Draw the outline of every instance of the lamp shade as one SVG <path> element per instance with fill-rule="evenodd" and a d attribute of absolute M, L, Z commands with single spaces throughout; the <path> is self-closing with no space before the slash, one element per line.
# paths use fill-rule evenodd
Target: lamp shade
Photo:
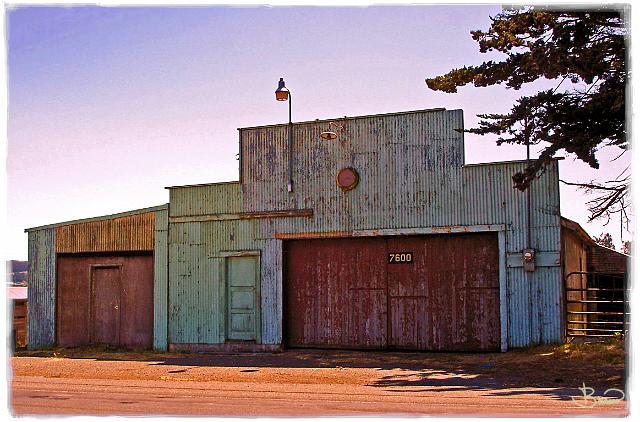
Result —
<path fill-rule="evenodd" d="M 321 138 L 327 140 L 333 140 L 337 138 L 337 134 L 335 132 L 329 131 L 325 131 L 324 133 L 323 131 L 320 135 Z"/>
<path fill-rule="evenodd" d="M 289 91 L 286 87 L 283 78 L 280 78 L 279 82 L 278 83 L 278 87 L 275 92 L 277 102 L 278 101 L 284 101 L 288 100 L 289 96 Z"/>

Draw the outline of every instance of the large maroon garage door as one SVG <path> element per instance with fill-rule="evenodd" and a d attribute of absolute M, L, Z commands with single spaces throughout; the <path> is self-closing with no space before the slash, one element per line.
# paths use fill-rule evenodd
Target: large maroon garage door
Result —
<path fill-rule="evenodd" d="M 153 256 L 149 254 L 141 255 L 107 256 L 59 255 L 57 261 L 57 344 L 62 347 L 71 347 L 97 344 L 135 348 L 151 348 L 153 338 Z"/>
<path fill-rule="evenodd" d="M 302 240 L 288 241 L 285 247 L 286 265 L 285 305 L 286 317 L 285 335 L 289 347 L 385 348 L 419 350 L 499 350 L 500 344 L 499 291 L 497 234 L 493 233 L 416 236 L 409 237 Z"/>
<path fill-rule="evenodd" d="M 387 344 L 387 279 L 384 265 L 368 265 L 386 254 L 385 242 L 367 239 L 329 239 L 327 240 L 297 241 L 289 242 L 286 247 L 288 280 L 286 287 L 287 329 L 288 345 L 293 347 L 304 346 L 337 347 L 384 348 Z"/>

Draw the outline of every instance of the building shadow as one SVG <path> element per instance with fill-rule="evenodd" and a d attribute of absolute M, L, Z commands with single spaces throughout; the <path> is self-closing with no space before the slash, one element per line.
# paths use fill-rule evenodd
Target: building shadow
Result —
<path fill-rule="evenodd" d="M 52 357 L 53 352 L 67 359 L 91 359 L 101 361 L 133 361 L 146 362 L 151 366 L 166 366 L 169 374 L 183 373 L 197 367 L 233 368 L 243 373 L 257 373 L 264 368 L 316 368 L 369 369 L 380 372 L 378 377 L 364 385 L 398 393 L 407 392 L 422 392 L 431 394 L 440 392 L 477 391 L 487 396 L 545 396 L 564 401 L 586 395 L 580 388 L 584 383 L 594 391 L 587 391 L 589 396 L 616 398 L 616 393 L 605 394 L 606 390 L 613 388 L 624 390 L 625 377 L 624 368 L 614 365 L 598 367 L 594 364 L 581 367 L 581 362 L 562 362 L 556 357 L 533 350 L 515 350 L 505 353 L 480 353 L 418 352 L 290 349 L 280 353 L 239 353 L 235 354 L 134 352 L 84 348 L 80 349 L 59 349 L 55 351 L 21 352 L 22 356 Z M 524 364 L 513 364 L 522 360 Z"/>

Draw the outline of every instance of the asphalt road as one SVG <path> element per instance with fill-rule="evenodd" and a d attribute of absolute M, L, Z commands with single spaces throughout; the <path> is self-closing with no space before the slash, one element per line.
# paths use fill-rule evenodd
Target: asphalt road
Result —
<path fill-rule="evenodd" d="M 381 391 L 378 387 L 348 385 L 215 382 L 83 379 L 56 379 L 33 376 L 17 376 L 12 383 L 12 396 L 13 414 L 17 416 L 42 414 L 51 415 L 122 415 L 273 416 L 362 415 L 383 414 L 387 415 L 548 416 L 586 415 L 597 416 L 623 416 L 627 414 L 624 402 L 602 404 L 579 397 L 579 390 L 575 391 L 577 401 L 550 398 L 542 388 L 503 390 L 467 391 L 462 387 L 447 392 L 437 388 L 386 388 Z"/>

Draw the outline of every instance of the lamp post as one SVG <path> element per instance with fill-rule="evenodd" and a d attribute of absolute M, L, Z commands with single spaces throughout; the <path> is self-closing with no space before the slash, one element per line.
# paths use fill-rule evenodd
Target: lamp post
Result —
<path fill-rule="evenodd" d="M 281 77 L 278 83 L 278 87 L 275 92 L 277 102 L 278 101 L 289 101 L 289 111 L 288 134 L 288 192 L 292 192 L 293 188 L 292 177 L 292 131 L 291 108 L 291 95 L 290 90 L 286 88 L 284 79 Z"/>

